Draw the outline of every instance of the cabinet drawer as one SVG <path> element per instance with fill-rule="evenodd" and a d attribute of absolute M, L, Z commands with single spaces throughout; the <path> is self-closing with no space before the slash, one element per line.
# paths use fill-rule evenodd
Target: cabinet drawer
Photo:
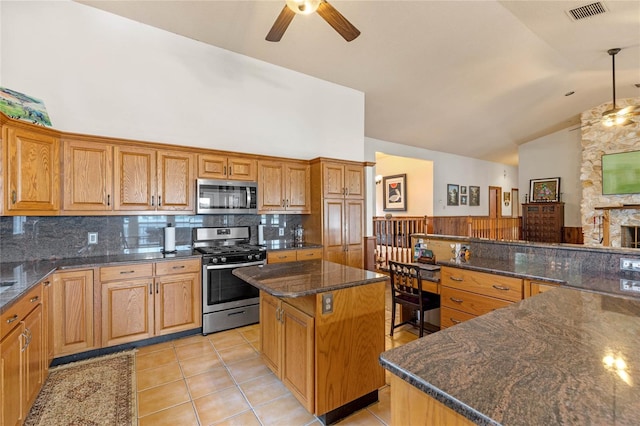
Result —
<path fill-rule="evenodd" d="M 138 264 L 131 264 L 119 266 L 104 267 L 100 268 L 100 281 L 104 282 L 116 280 L 124 280 L 132 278 L 148 277 L 153 275 L 153 263 L 140 263 Z"/>
<path fill-rule="evenodd" d="M 297 260 L 296 250 L 281 250 L 275 252 L 267 253 L 267 263 L 274 263 L 291 262 Z"/>
<path fill-rule="evenodd" d="M 37 284 L 25 295 L 4 312 L 0 317 L 0 339 L 1 339 L 18 324 L 21 320 L 25 318 L 28 313 L 35 308 L 38 304 L 42 302 L 42 284 Z"/>
<path fill-rule="evenodd" d="M 480 294 L 467 292 L 446 287 L 441 287 L 441 306 L 451 308 L 470 314 L 478 316 L 485 314 L 499 308 L 510 305 L 512 302 L 481 295 Z"/>
<path fill-rule="evenodd" d="M 160 276 L 183 273 L 188 273 L 199 272 L 201 267 L 201 261 L 198 259 L 190 259 L 192 260 L 169 261 L 156 263 L 156 275 Z"/>
<path fill-rule="evenodd" d="M 441 270 L 441 283 L 445 286 L 458 289 L 515 302 L 523 299 L 523 284 L 522 279 L 491 274 L 443 266 Z"/>
<path fill-rule="evenodd" d="M 299 261 L 303 260 L 320 259 L 322 258 L 323 251 L 320 247 L 316 249 L 307 249 L 297 250 L 296 259 Z"/>
<path fill-rule="evenodd" d="M 477 316 L 471 314 L 446 307 L 441 307 L 440 314 L 441 312 L 441 318 L 440 320 L 441 328 L 447 328 L 476 317 Z"/>

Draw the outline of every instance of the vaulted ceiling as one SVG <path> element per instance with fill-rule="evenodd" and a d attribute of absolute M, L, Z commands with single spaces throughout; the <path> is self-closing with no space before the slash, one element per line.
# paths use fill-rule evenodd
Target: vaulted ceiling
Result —
<path fill-rule="evenodd" d="M 602 1 L 606 13 L 579 20 L 571 19 L 568 10 L 589 4 L 589 1 L 361 1 L 334 0 L 329 2 L 362 32 L 353 42 L 346 42 L 318 15 L 296 15 L 280 42 L 267 42 L 265 37 L 284 5 L 284 0 L 234 1 L 129 1 L 85 1 L 81 2 L 131 19 L 203 42 L 365 92 L 365 136 L 397 143 L 515 165 L 519 145 L 560 129 L 579 126 L 579 113 L 612 100 L 611 58 L 607 49 L 618 47 L 623 49 L 616 57 L 616 98 L 640 97 L 640 42 L 640 1 Z"/>

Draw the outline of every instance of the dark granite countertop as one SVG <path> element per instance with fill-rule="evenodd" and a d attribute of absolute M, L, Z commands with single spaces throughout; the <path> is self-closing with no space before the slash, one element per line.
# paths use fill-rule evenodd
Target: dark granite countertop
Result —
<path fill-rule="evenodd" d="M 381 354 L 381 364 L 388 370 L 478 424 L 529 425 L 578 424 L 636 425 L 640 416 L 640 338 L 640 300 L 582 291 L 572 288 L 560 287 L 420 339 Z M 618 371 L 611 365 L 611 360 L 622 360 Z"/>
<path fill-rule="evenodd" d="M 632 279 L 638 281 L 638 273 L 618 271 L 614 273 L 608 272 L 599 272 L 591 270 L 579 260 L 573 259 L 540 259 L 524 254 L 516 254 L 513 259 L 507 260 L 500 259 L 472 258 L 466 261 L 459 260 L 439 260 L 438 265 L 450 266 L 477 271 L 515 277 L 559 283 L 564 286 L 574 287 L 582 290 L 617 295 L 623 297 L 640 297 L 640 287 L 631 283 Z"/>
<path fill-rule="evenodd" d="M 298 297 L 326 292 L 388 280 L 386 275 L 322 260 L 309 260 L 305 261 L 271 264 L 233 269 L 233 274 L 260 289 L 276 297 Z"/>
<path fill-rule="evenodd" d="M 32 287 L 57 270 L 86 268 L 90 268 L 115 264 L 148 261 L 155 261 L 172 260 L 184 258 L 200 258 L 202 254 L 194 254 L 190 249 L 173 253 L 151 252 L 147 253 L 125 254 L 62 259 L 4 263 L 0 263 L 0 315 Z"/>
<path fill-rule="evenodd" d="M 274 240 L 272 241 L 266 241 L 264 245 L 268 251 L 288 250 L 307 249 L 321 248 L 324 247 L 320 244 L 308 243 L 296 244 L 291 241 L 284 241 Z"/>

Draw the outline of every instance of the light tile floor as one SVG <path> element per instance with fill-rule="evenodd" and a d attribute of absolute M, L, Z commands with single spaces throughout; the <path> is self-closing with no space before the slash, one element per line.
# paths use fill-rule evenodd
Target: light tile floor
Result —
<path fill-rule="evenodd" d="M 259 353 L 259 324 L 204 336 L 196 335 L 139 349 L 136 355 L 138 416 L 138 425 L 143 426 L 178 425 L 182 426 L 227 425 L 321 425 L 320 421 L 306 411 L 303 407 L 261 360 Z M 340 425 L 390 425 L 390 388 L 387 384 L 379 392 L 379 401 L 341 421 Z M 387 349 L 399 346 L 416 339 L 416 331 L 409 326 L 395 331 L 392 339 L 388 334 L 390 325 L 390 310 L 388 302 L 385 328 Z"/>

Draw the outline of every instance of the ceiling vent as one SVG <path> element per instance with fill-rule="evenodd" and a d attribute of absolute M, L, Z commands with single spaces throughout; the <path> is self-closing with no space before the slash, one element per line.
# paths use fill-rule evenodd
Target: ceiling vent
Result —
<path fill-rule="evenodd" d="M 599 2 L 595 2 L 587 5 L 572 9 L 567 11 L 568 15 L 575 21 L 576 21 L 607 13 L 607 10 L 603 3 Z"/>

